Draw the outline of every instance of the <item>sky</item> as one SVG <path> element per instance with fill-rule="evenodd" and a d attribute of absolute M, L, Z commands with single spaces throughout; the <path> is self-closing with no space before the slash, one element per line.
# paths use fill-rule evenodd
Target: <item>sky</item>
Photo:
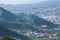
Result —
<path fill-rule="evenodd" d="M 29 4 L 41 2 L 46 0 L 0 0 L 0 4 Z"/>

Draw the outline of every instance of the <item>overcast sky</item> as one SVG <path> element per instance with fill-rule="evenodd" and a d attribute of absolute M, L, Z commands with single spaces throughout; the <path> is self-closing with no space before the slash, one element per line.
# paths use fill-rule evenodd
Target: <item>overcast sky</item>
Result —
<path fill-rule="evenodd" d="M 46 0 L 0 0 L 0 4 L 28 4 L 40 2 L 44 1 Z"/>

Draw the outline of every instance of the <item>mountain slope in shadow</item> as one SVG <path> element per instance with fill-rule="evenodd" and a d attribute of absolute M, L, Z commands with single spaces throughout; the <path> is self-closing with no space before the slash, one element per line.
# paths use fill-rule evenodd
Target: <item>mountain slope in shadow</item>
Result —
<path fill-rule="evenodd" d="M 58 27 L 57 24 L 55 24 L 51 22 L 44 19 L 32 14 L 33 15 L 30 15 L 34 22 L 33 24 L 37 25 L 35 26 L 47 25 L 47 28 L 54 28 Z"/>
<path fill-rule="evenodd" d="M 0 7 L 0 37 L 4 36 L 2 37 L 9 37 L 7 36 L 18 38 L 22 40 L 31 40 L 31 39 L 23 35 L 17 33 L 7 28 L 11 27 L 7 25 L 11 25 L 10 24 L 8 21 L 12 22 L 10 21 L 16 21 L 17 16 L 14 15 L 10 12 Z M 16 25 L 18 26 L 17 23 Z M 2 21 L 2 19 L 3 19 L 3 20 Z"/>
<path fill-rule="evenodd" d="M 31 39 L 25 36 L 18 34 L 17 33 L 10 30 L 4 27 L 3 28 L 0 24 L 0 37 L 10 37 L 8 36 L 18 38 L 22 40 L 31 40 Z"/>

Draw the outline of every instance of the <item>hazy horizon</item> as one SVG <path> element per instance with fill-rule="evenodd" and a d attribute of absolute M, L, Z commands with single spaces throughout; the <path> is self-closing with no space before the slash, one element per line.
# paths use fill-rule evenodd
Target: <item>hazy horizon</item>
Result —
<path fill-rule="evenodd" d="M 0 0 L 0 4 L 31 4 L 40 2 L 47 1 L 45 0 Z"/>

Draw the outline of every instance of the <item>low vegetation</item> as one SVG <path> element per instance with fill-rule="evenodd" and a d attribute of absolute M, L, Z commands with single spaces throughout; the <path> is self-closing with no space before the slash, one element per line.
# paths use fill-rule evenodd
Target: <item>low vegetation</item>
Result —
<path fill-rule="evenodd" d="M 0 40 L 13 40 L 13 38 L 9 37 L 0 37 Z"/>

